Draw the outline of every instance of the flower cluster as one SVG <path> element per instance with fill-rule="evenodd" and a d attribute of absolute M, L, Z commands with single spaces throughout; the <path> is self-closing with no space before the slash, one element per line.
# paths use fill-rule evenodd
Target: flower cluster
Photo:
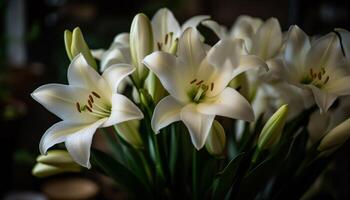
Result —
<path fill-rule="evenodd" d="M 93 136 L 98 128 L 114 127 L 118 143 L 108 136 L 113 149 L 122 149 L 120 154 L 127 154 L 136 162 L 142 162 L 141 166 L 133 165 L 118 158 L 112 162 L 105 162 L 109 155 L 94 149 L 92 157 L 95 165 L 117 180 L 130 172 L 130 178 L 135 176 L 142 186 L 147 188 L 149 183 L 157 188 L 167 188 L 167 176 L 176 179 L 174 170 L 178 167 L 180 152 L 187 154 L 184 150 L 194 148 L 192 177 L 193 175 L 192 197 L 197 198 L 201 195 L 199 191 L 207 185 L 198 186 L 198 153 L 205 146 L 212 159 L 224 160 L 219 166 L 207 169 L 213 173 L 233 173 L 226 177 L 212 178 L 217 182 L 209 187 L 214 199 L 221 199 L 222 192 L 228 194 L 232 185 L 242 182 L 241 195 L 247 194 L 243 187 L 249 182 L 255 167 L 277 158 L 284 148 L 294 150 L 294 139 L 303 133 L 307 139 L 302 149 L 314 157 L 325 158 L 333 154 L 350 136 L 349 99 L 345 96 L 350 94 L 350 32 L 343 29 L 336 29 L 325 36 L 309 36 L 296 25 L 291 26 L 288 31 L 282 32 L 278 19 L 272 18 L 265 21 L 248 16 L 240 16 L 229 31 L 206 15 L 192 17 L 180 26 L 170 10 L 164 8 L 157 11 L 151 21 L 144 13 L 135 16 L 130 28 L 130 33 L 121 33 L 116 36 L 108 49 L 90 50 L 79 28 L 65 32 L 65 42 L 67 54 L 71 62 L 67 73 L 69 85 L 50 84 L 39 87 L 32 93 L 32 97 L 50 111 L 62 119 L 47 130 L 40 142 L 40 152 L 45 155 L 47 150 L 58 143 L 65 142 L 65 146 L 72 159 L 80 165 L 90 169 L 90 158 Z M 107 167 L 113 162 L 127 173 L 118 177 Z M 205 42 L 207 33 L 217 34 L 219 41 L 211 46 Z M 308 158 L 300 162 L 293 171 L 309 171 Z M 295 184 L 304 173 L 299 173 L 291 184 Z M 184 146 L 186 139 L 190 139 L 193 147 Z M 153 197 L 162 198 L 164 194 L 158 191 Z M 207 27 L 203 32 L 199 32 L 198 26 Z M 188 132 L 191 137 L 181 136 L 182 132 Z M 188 173 L 181 167 L 184 176 Z M 231 161 L 223 168 L 225 161 Z M 291 153 L 282 154 L 287 158 Z M 134 152 L 139 152 L 140 156 L 135 156 Z M 287 194 L 282 189 L 279 194 Z"/>

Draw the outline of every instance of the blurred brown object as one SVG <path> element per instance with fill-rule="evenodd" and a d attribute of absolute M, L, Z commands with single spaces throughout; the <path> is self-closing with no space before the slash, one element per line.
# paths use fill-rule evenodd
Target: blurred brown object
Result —
<path fill-rule="evenodd" d="M 54 179 L 47 182 L 42 186 L 42 191 L 49 199 L 56 200 L 83 200 L 94 199 L 97 195 L 99 191 L 99 189 L 98 185 L 94 182 L 88 179 L 84 178 L 79 178 L 76 177 L 72 178 L 64 178 Z"/>

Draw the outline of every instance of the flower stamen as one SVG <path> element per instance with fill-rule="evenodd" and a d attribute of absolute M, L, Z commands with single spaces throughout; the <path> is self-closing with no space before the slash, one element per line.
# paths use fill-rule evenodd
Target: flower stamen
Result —
<path fill-rule="evenodd" d="M 76 107 L 79 113 L 81 113 L 81 110 L 79 102 L 76 102 Z"/>
<path fill-rule="evenodd" d="M 100 98 L 102 97 L 97 93 L 93 91 L 92 92 L 92 93 L 95 97 Z"/>

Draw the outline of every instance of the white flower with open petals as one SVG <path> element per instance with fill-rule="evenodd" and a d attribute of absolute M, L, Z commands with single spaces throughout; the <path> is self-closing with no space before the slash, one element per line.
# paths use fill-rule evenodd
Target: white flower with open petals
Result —
<path fill-rule="evenodd" d="M 155 52 L 145 58 L 143 62 L 159 79 L 164 87 L 170 95 L 162 99 L 156 106 L 152 119 L 152 124 L 153 130 L 157 133 L 163 128 L 173 122 L 182 120 L 189 131 L 192 142 L 197 149 L 202 148 L 205 142 L 213 122 L 215 115 L 250 121 L 254 121 L 254 115 L 250 104 L 235 90 L 227 86 L 234 76 L 250 68 L 245 66 L 253 63 L 246 57 L 241 60 L 232 60 L 221 55 L 222 47 L 219 45 L 211 48 L 207 54 L 208 46 L 201 42 L 199 33 L 194 28 L 187 28 L 179 40 L 179 46 L 177 56 L 164 52 Z M 238 49 L 244 46 L 239 40 L 232 49 Z M 219 65 L 215 66 L 209 63 L 208 57 L 209 57 Z M 233 51 L 232 54 L 242 52 L 240 51 Z M 227 60 L 225 62 L 217 61 L 221 59 Z"/>
<path fill-rule="evenodd" d="M 281 76 L 290 83 L 298 87 L 312 91 L 316 103 L 322 112 L 326 112 L 336 99 L 338 96 L 349 95 L 350 93 L 350 73 L 341 49 L 339 38 L 335 33 L 330 33 L 322 37 L 311 43 L 309 38 L 301 29 L 296 26 L 292 26 L 289 31 L 285 46 L 283 53 L 284 68 L 281 72 Z"/>
<path fill-rule="evenodd" d="M 153 17 L 151 22 L 153 31 L 154 43 L 154 50 L 164 51 L 170 53 L 176 53 L 178 39 L 185 30 L 190 27 L 196 28 L 198 24 L 202 21 L 211 18 L 207 15 L 200 15 L 192 17 L 186 21 L 185 21 L 181 27 L 176 19 L 173 14 L 169 9 L 165 8 L 160 8 Z"/>
<path fill-rule="evenodd" d="M 258 18 L 254 18 L 246 15 L 242 15 L 237 19 L 235 23 L 229 32 L 225 27 L 212 20 L 206 20 L 201 23 L 209 28 L 221 39 L 229 37 L 236 39 L 243 39 L 248 50 L 249 54 L 257 56 L 266 61 L 273 58 L 277 56 L 282 46 L 282 34 L 280 24 L 276 18 L 271 18 L 265 21 L 265 22 Z"/>
<path fill-rule="evenodd" d="M 32 97 L 50 111 L 63 120 L 55 124 L 46 131 L 41 140 L 39 148 L 41 153 L 45 154 L 49 148 L 58 143 L 64 142 L 68 151 L 74 160 L 79 164 L 90 169 L 91 166 L 89 161 L 91 144 L 93 136 L 97 128 L 111 126 L 125 121 L 144 118 L 142 112 L 128 99 L 124 96 L 117 93 L 117 89 L 121 80 L 133 72 L 134 68 L 129 65 L 122 64 L 111 66 L 100 75 L 91 67 L 87 63 L 83 56 L 80 53 L 72 62 L 68 69 L 68 79 L 69 85 L 57 84 L 49 84 L 41 86 L 32 93 Z"/>

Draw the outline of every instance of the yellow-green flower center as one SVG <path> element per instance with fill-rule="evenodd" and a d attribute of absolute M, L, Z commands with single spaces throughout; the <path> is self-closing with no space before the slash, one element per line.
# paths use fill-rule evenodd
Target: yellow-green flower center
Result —
<path fill-rule="evenodd" d="M 190 99 L 195 103 L 199 103 L 203 100 L 204 100 L 207 93 L 213 91 L 214 87 L 214 83 L 207 84 L 203 81 L 205 80 L 199 80 L 195 79 L 190 82 L 190 83 L 192 87 L 190 88 L 192 88 L 188 94 Z"/>
<path fill-rule="evenodd" d="M 87 102 L 88 103 L 82 104 L 80 102 L 76 102 L 76 108 L 79 113 L 81 113 L 85 112 L 92 115 L 100 118 L 104 118 L 110 116 L 111 110 L 111 106 L 107 106 L 102 103 L 100 99 L 101 99 L 101 96 L 96 92 L 93 91 L 88 95 Z"/>
<path fill-rule="evenodd" d="M 318 71 L 317 71 L 312 68 L 310 68 L 309 72 L 301 81 L 302 84 L 307 84 L 305 85 L 311 84 L 317 87 L 317 88 L 321 88 L 326 84 L 327 84 L 330 78 L 326 71 L 324 67 L 323 67 Z"/>

